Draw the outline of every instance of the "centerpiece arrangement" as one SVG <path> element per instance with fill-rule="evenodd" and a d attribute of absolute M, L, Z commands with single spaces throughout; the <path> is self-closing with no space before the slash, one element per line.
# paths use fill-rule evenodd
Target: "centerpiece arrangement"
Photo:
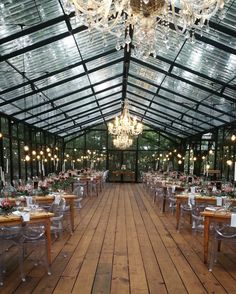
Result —
<path fill-rule="evenodd" d="M 14 207 L 7 198 L 4 198 L 0 203 L 0 208 L 2 213 L 6 214 L 10 213 L 13 209 Z"/>

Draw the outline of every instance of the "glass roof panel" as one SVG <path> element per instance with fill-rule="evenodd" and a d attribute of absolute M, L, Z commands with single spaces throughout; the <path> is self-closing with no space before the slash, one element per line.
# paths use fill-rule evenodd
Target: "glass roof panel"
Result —
<path fill-rule="evenodd" d="M 48 76 L 46 72 L 45 71 L 46 77 L 44 78 L 43 79 L 44 75 L 41 77 L 40 76 L 40 80 L 38 80 L 35 82 L 33 83 L 39 87 L 39 88 L 44 87 L 50 85 L 52 85 L 56 83 L 64 80 L 70 78 L 75 77 L 84 73 L 85 76 L 83 65 L 80 65 L 67 70 L 66 66 L 63 71 L 63 68 L 61 72 Z"/>
<path fill-rule="evenodd" d="M 133 61 L 131 61 L 130 66 L 130 73 L 145 80 L 154 84 L 160 84 L 163 79 L 165 75 L 159 72 L 152 69 L 139 64 Z M 152 58 L 153 60 L 153 64 L 157 63 L 158 60 Z M 168 70 L 170 65 L 168 63 L 168 69 L 165 70 Z M 163 69 L 164 69 L 164 67 L 160 67 Z"/>
<path fill-rule="evenodd" d="M 14 50 L 19 50 L 27 47 L 36 43 L 57 35 L 64 32 L 68 31 L 67 27 L 65 22 L 61 22 L 56 24 L 49 27 L 43 28 L 39 31 L 29 34 L 7 42 L 0 46 L 0 51 L 1 55 L 9 54 L 10 53 L 16 51 Z"/>
<path fill-rule="evenodd" d="M 216 90 L 216 92 L 219 88 L 221 89 L 222 87 L 223 86 L 218 83 L 216 83 L 208 79 L 202 77 L 198 75 L 192 73 L 188 71 L 186 71 L 174 66 L 172 70 L 172 74 L 174 74 L 179 77 L 183 78 L 198 84 L 202 86 L 204 86 L 210 90 Z"/>
<path fill-rule="evenodd" d="M 18 25 L 23 23 L 23 27 L 27 28 L 39 23 L 58 16 L 62 14 L 62 11 L 59 2 L 54 0 L 40 0 L 40 2 L 33 1 L 29 0 L 20 0 L 22 1 L 14 0 L 1 0 L 2 8 L 1 20 L 3 23 L 3 30 L 1 27 L 1 35 L 4 37 L 20 31 L 22 27 Z"/>
<path fill-rule="evenodd" d="M 110 54 L 108 54 L 98 58 L 86 63 L 88 70 L 92 70 L 97 67 L 104 65 L 112 61 L 112 62 L 116 60 L 120 59 L 124 57 L 124 53 L 121 51 L 117 51 L 119 52 L 114 52 Z"/>
<path fill-rule="evenodd" d="M 122 91 L 122 86 L 117 86 L 119 87 L 115 87 L 110 90 L 105 91 L 107 90 L 105 90 L 102 92 L 98 94 L 96 94 L 97 99 L 99 99 L 103 97 L 109 96 L 114 94 L 119 93 Z"/>
<path fill-rule="evenodd" d="M 23 55 L 17 56 L 10 59 L 10 62 L 20 70 L 26 72 L 26 76 L 31 79 L 37 78 L 46 73 L 61 69 L 65 67 L 81 61 L 79 53 L 72 36 L 67 37 L 62 39 L 54 42 L 50 44 L 46 44 L 42 47 L 34 49 Z"/>
<path fill-rule="evenodd" d="M 133 102 L 131 103 L 136 103 L 141 107 L 146 109 L 146 107 L 147 109 L 151 101 L 142 99 L 142 98 L 137 96 L 134 94 L 132 94 L 128 93 L 128 96 L 127 96 L 130 102 L 131 101 Z"/>
<path fill-rule="evenodd" d="M 103 80 L 119 74 L 123 73 L 123 63 L 121 62 L 115 64 L 102 69 L 91 73 L 89 75 L 92 84 L 99 82 Z"/>
<path fill-rule="evenodd" d="M 110 34 L 106 34 L 104 37 L 102 33 L 96 30 L 93 30 L 89 35 L 88 30 L 83 30 L 85 31 L 80 32 L 75 35 L 75 38 L 78 44 L 80 50 L 81 56 L 82 54 L 83 59 L 86 59 L 94 56 L 94 52 L 96 52 L 96 55 L 101 54 L 105 52 L 107 52 L 115 48 L 115 43 L 116 37 Z M 75 24 L 76 28 L 79 25 Z"/>
<path fill-rule="evenodd" d="M 0 73 L 1 78 L 0 79 L 0 95 L 2 95 L 2 93 L 1 92 L 9 88 L 10 89 L 15 86 L 22 82 L 23 79 L 21 74 L 20 74 L 16 71 L 8 64 L 5 62 L 1 62 Z"/>
<path fill-rule="evenodd" d="M 127 89 L 128 93 L 127 95 L 134 94 L 132 95 L 137 95 L 141 100 L 143 96 L 144 98 L 145 96 L 145 98 L 150 100 L 153 99 L 153 98 L 155 94 L 156 93 L 150 94 L 138 88 L 128 85 Z"/>
<path fill-rule="evenodd" d="M 141 81 L 135 78 L 131 77 L 129 77 L 128 80 L 128 82 L 144 89 L 149 90 L 153 92 L 157 91 L 157 87 L 155 86 L 153 86 L 143 81 Z"/>
<path fill-rule="evenodd" d="M 71 104 L 64 107 L 62 105 L 61 109 L 71 115 L 76 114 L 80 115 L 80 113 L 83 113 L 91 110 L 95 110 L 97 107 L 97 105 L 96 100 L 95 102 L 93 97 L 88 105 L 88 103 L 83 104 L 79 103 L 78 105 Z"/>
<path fill-rule="evenodd" d="M 224 8 L 222 12 L 222 16 L 221 16 L 218 14 L 212 17 L 211 20 L 224 26 L 233 29 L 235 29 L 235 24 L 236 6 L 236 2 L 233 0 L 228 0 L 230 1 L 225 1 L 225 3 Z"/>
<path fill-rule="evenodd" d="M 88 80 L 87 76 L 83 76 L 83 77 L 76 79 L 73 80 L 54 87 L 43 92 L 51 98 L 55 98 L 62 95 L 71 93 L 71 89 L 73 89 L 73 91 L 79 90 L 81 87 L 81 85 L 85 86 L 89 86 L 90 84 L 89 80 Z"/>
<path fill-rule="evenodd" d="M 197 101 L 201 100 L 205 98 L 209 95 L 209 92 L 204 91 L 198 88 L 193 86 L 187 82 L 182 81 L 175 79 L 171 77 L 166 77 L 166 78 L 163 83 L 162 86 L 175 92 L 180 94 L 191 98 Z M 161 89 L 159 93 L 163 92 L 162 91 Z"/>
<path fill-rule="evenodd" d="M 93 87 L 94 91 L 97 92 L 102 91 L 110 87 L 114 86 L 118 84 L 121 84 L 123 80 L 123 79 L 122 75 L 121 77 L 112 79 L 112 80 L 107 81 L 103 83 L 99 83 L 99 84 Z"/>
<path fill-rule="evenodd" d="M 236 69 L 236 56 L 219 49 L 209 44 L 204 43 L 197 40 L 194 45 L 187 42 L 184 46 L 177 58 L 177 62 L 186 66 L 192 69 L 200 72 L 212 78 L 221 80 L 226 82 L 232 78 Z"/>
<path fill-rule="evenodd" d="M 121 94 L 117 93 L 119 94 L 116 94 L 112 95 L 107 98 L 105 98 L 99 99 L 99 105 L 102 106 L 105 104 L 111 103 L 113 102 L 117 102 L 119 101 L 121 107 Z"/>
<path fill-rule="evenodd" d="M 92 101 L 94 101 L 95 97 L 93 96 L 91 88 L 83 91 L 75 93 L 75 94 L 67 96 L 63 98 L 56 101 L 56 105 L 63 105 L 63 104 L 71 102 L 72 103 L 77 103 L 79 106 L 82 103 L 86 103 Z"/>
<path fill-rule="evenodd" d="M 119 112 L 120 110 L 120 104 L 119 106 L 120 103 L 117 104 L 119 105 L 112 106 L 109 108 L 102 111 L 103 114 L 106 114 L 112 112 L 110 111 L 115 111 Z"/>

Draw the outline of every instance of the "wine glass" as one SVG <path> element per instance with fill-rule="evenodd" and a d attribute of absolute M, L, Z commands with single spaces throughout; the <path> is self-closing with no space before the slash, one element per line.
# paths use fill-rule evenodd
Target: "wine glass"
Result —
<path fill-rule="evenodd" d="M 36 200 L 36 198 L 34 195 L 32 198 L 32 206 L 31 204 L 32 209 L 34 212 L 37 211 L 37 210 L 39 206 Z"/>
<path fill-rule="evenodd" d="M 225 196 L 223 199 L 223 208 L 224 206 L 225 210 L 229 210 L 229 208 L 231 204 L 232 200 L 229 196 Z"/>
<path fill-rule="evenodd" d="M 17 207 L 17 212 L 19 209 L 19 207 L 21 203 L 21 197 L 16 197 L 15 199 L 15 203 Z"/>

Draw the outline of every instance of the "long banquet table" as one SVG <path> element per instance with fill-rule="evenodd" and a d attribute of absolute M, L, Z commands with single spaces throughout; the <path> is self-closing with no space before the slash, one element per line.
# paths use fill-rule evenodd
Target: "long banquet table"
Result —
<path fill-rule="evenodd" d="M 74 209 L 74 201 L 77 197 L 76 195 L 70 194 L 63 194 L 62 196 L 66 201 L 68 205 L 69 203 L 70 209 L 70 213 L 71 225 L 73 232 L 74 230 L 74 220 L 75 216 Z M 52 195 L 47 195 L 45 196 L 34 196 L 36 200 L 36 202 L 41 204 L 44 203 L 50 203 L 50 204 L 54 201 L 55 197 Z M 8 198 L 8 199 L 11 203 L 15 203 L 15 198 Z M 25 198 L 24 197 L 22 201 L 26 202 Z"/>
<path fill-rule="evenodd" d="M 179 229 L 180 214 L 180 210 L 181 204 L 186 204 L 188 201 L 189 196 L 186 194 L 178 194 L 180 195 L 176 195 L 176 228 Z M 214 205 L 216 205 L 216 197 L 214 196 L 204 196 L 196 195 L 194 199 L 196 203 L 204 203 Z M 232 199 L 232 201 L 235 205 L 236 203 L 236 199 Z"/>
<path fill-rule="evenodd" d="M 55 216 L 54 215 L 53 213 L 43 211 L 41 212 L 42 211 L 38 212 L 30 213 L 30 218 L 29 223 L 44 223 L 45 225 L 45 232 L 47 240 L 47 249 L 48 261 L 50 265 L 51 263 L 51 217 Z M 7 215 L 0 215 L 0 226 L 11 226 L 18 225 L 23 223 L 21 216 L 18 216 L 13 214 L 9 214 Z"/>

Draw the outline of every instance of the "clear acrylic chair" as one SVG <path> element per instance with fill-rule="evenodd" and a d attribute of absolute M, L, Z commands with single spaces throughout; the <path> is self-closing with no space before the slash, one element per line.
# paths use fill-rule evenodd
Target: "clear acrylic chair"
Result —
<path fill-rule="evenodd" d="M 188 202 L 186 203 L 181 204 L 180 209 L 180 218 L 178 230 L 179 232 L 181 225 L 182 221 L 186 216 L 189 217 L 189 223 L 192 224 L 192 212 L 193 208 L 195 205 L 195 198 L 194 194 L 189 194 Z"/>
<path fill-rule="evenodd" d="M 22 281 L 25 281 L 25 277 L 23 269 L 23 249 L 21 241 L 22 239 L 22 228 L 20 224 L 19 226 L 15 226 L 3 227 L 0 228 L 0 286 L 4 285 L 3 284 L 3 275 L 6 271 L 6 261 L 7 253 L 9 249 L 11 246 L 15 246 L 17 248 L 18 252 L 18 260 L 20 272 L 21 277 Z"/>
<path fill-rule="evenodd" d="M 221 246 L 221 242 L 236 242 L 236 227 L 232 227 L 229 223 L 214 223 L 214 236 L 212 242 L 210 258 L 209 267 L 209 271 L 212 271 L 214 265 L 217 261 L 218 252 L 220 251 Z"/>
<path fill-rule="evenodd" d="M 79 185 L 75 187 L 73 193 L 73 194 L 77 196 L 75 200 L 74 198 L 74 204 L 75 208 L 79 210 L 80 209 L 82 208 L 82 204 L 81 203 L 83 199 L 84 195 L 84 188 L 83 186 L 79 186 Z"/>
<path fill-rule="evenodd" d="M 30 248 L 31 251 L 32 249 L 30 256 L 34 261 L 35 266 L 36 265 L 40 264 L 43 262 L 47 270 L 48 275 L 51 275 L 50 265 L 49 264 L 47 248 L 48 248 L 47 244 L 46 231 L 44 223 L 31 223 L 25 222 L 23 227 L 21 240 L 23 247 L 23 252 L 25 256 Z"/>
<path fill-rule="evenodd" d="M 72 228 L 70 223 L 69 222 L 69 207 L 66 206 L 66 202 L 64 198 L 61 198 L 59 202 L 56 202 L 54 201 L 51 206 L 49 211 L 53 213 L 54 213 L 54 215 L 51 219 L 51 231 L 54 235 L 56 239 L 57 238 L 61 236 L 64 228 L 64 224 L 66 221 L 70 229 L 70 232 L 72 232 Z"/>
<path fill-rule="evenodd" d="M 204 226 L 204 218 L 205 217 L 201 216 L 201 211 L 202 213 L 207 205 L 208 204 L 200 204 L 192 206 L 191 215 L 192 227 L 192 231 L 195 232 L 203 232 Z"/>
<path fill-rule="evenodd" d="M 176 209 L 176 201 L 175 192 L 175 188 L 171 187 L 168 187 L 166 193 L 166 199 L 168 204 L 169 210 L 173 215 Z"/>

